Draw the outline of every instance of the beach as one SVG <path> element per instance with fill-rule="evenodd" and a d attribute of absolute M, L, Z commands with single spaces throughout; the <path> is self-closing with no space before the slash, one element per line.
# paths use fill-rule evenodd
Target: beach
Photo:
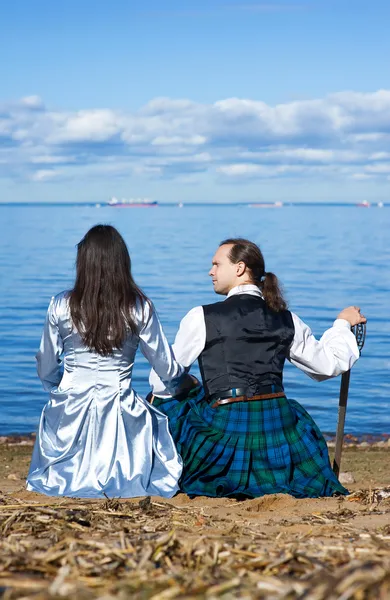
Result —
<path fill-rule="evenodd" d="M 390 442 L 387 436 L 373 443 L 357 442 L 351 437 L 342 457 L 342 470 L 352 482 L 345 484 L 352 493 L 345 498 L 296 499 L 280 494 L 244 501 L 199 497 L 192 500 L 182 493 L 169 500 L 158 498 L 84 500 L 47 497 L 25 491 L 25 480 L 31 455 L 33 438 L 29 436 L 0 437 L 0 439 L 0 584 L 4 599 L 22 598 L 38 600 L 53 598 L 92 599 L 128 598 L 162 600 L 174 598 L 306 598 L 322 600 L 342 599 L 384 599 L 390 597 Z M 331 454 L 335 443 L 330 440 L 329 449 Z"/>

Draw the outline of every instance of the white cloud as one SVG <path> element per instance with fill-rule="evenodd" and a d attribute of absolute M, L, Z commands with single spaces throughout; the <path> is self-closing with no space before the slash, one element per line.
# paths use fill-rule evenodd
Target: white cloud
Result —
<path fill-rule="evenodd" d="M 390 158 L 390 153 L 388 152 L 376 152 L 378 153 L 374 153 L 369 156 L 369 159 L 375 161 L 385 160 L 389 160 Z"/>
<path fill-rule="evenodd" d="M 56 143 L 65 142 L 99 142 L 106 141 L 121 132 L 121 128 L 120 117 L 117 116 L 114 111 L 108 110 L 85 110 L 69 116 L 60 124 L 54 129 L 52 134 L 48 136 L 48 141 Z"/>
<path fill-rule="evenodd" d="M 390 137 L 388 134 L 375 132 L 373 133 L 366 133 L 351 135 L 350 137 L 351 141 L 357 142 L 361 142 L 365 143 L 370 142 L 379 142 L 385 139 Z"/>
<path fill-rule="evenodd" d="M 31 164 L 53 164 L 68 163 L 75 162 L 77 158 L 69 156 L 53 155 L 39 155 L 31 157 Z"/>
<path fill-rule="evenodd" d="M 292 148 L 278 147 L 280 148 L 270 150 L 266 149 L 261 152 L 253 152 L 243 151 L 236 154 L 242 158 L 265 163 L 271 162 L 306 163 L 347 163 L 356 161 L 358 162 L 367 158 L 363 153 L 344 150 L 336 150 L 312 148 Z"/>
<path fill-rule="evenodd" d="M 312 168 L 309 169 L 302 165 L 288 165 L 286 164 L 267 166 L 248 163 L 247 164 L 241 163 L 233 164 L 222 166 L 216 169 L 218 172 L 229 177 L 240 178 L 252 177 L 267 178 L 289 176 L 295 175 L 306 171 L 306 173 L 313 172 Z"/>
<path fill-rule="evenodd" d="M 206 144 L 206 137 L 199 135 L 194 135 L 189 137 L 171 136 L 172 137 L 166 136 L 159 136 L 152 140 L 151 144 L 158 146 L 163 146 L 178 145 L 176 146 L 184 145 L 188 145 L 192 146 Z"/>
<path fill-rule="evenodd" d="M 59 171 L 51 170 L 42 170 L 44 169 L 36 171 L 32 174 L 31 179 L 33 181 L 37 182 L 41 182 L 51 180 L 57 177 L 61 174 Z"/>
<path fill-rule="evenodd" d="M 297 149 L 286 150 L 280 151 L 280 157 L 290 158 L 297 159 L 310 162 L 332 162 L 335 158 L 335 152 L 332 150 L 327 150 L 311 148 L 295 148 Z"/>
<path fill-rule="evenodd" d="M 365 168 L 367 172 L 378 174 L 385 174 L 390 173 L 390 163 L 377 163 L 379 164 L 369 165 Z"/>
<path fill-rule="evenodd" d="M 0 176 L 22 178 L 42 182 L 58 177 L 72 179 L 101 176 L 121 176 L 127 173 L 136 173 L 148 178 L 171 177 L 196 178 L 197 173 L 207 171 L 219 177 L 249 179 L 256 177 L 304 177 L 313 175 L 347 179 L 386 178 L 389 172 L 390 110 L 390 90 L 382 90 L 370 94 L 343 92 L 320 99 L 293 102 L 271 106 L 259 100 L 230 98 L 210 104 L 200 104 L 187 99 L 155 98 L 136 112 L 97 109 L 74 111 L 48 110 L 39 96 L 30 96 L 0 107 L 0 136 L 5 142 L 0 152 L 1 166 Z M 44 168 L 45 165 L 61 165 L 61 169 Z"/>
<path fill-rule="evenodd" d="M 361 181 L 371 179 L 372 177 L 373 176 L 366 173 L 352 173 L 350 178 Z"/>
<path fill-rule="evenodd" d="M 35 95 L 31 95 L 33 96 L 28 96 L 21 99 L 20 102 L 21 105 L 32 109 L 43 108 L 43 102 L 42 100 L 39 96 Z"/>
<path fill-rule="evenodd" d="M 252 175 L 257 174 L 266 173 L 267 171 L 266 167 L 260 165 L 250 164 L 240 163 L 242 164 L 234 164 L 222 166 L 217 168 L 218 172 L 228 176 L 234 176 L 232 177 L 241 176 Z"/>
<path fill-rule="evenodd" d="M 163 171 L 162 167 L 147 165 L 137 165 L 133 168 L 133 172 L 138 175 L 144 175 L 149 176 L 147 175 L 156 176 L 161 176 L 163 172 Z"/>

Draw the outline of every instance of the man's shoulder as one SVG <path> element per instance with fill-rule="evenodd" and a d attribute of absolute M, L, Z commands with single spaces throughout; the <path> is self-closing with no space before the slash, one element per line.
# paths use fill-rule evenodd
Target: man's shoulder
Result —
<path fill-rule="evenodd" d="M 257 295 L 246 293 L 237 293 L 227 297 L 223 300 L 208 304 L 203 306 L 204 308 L 213 307 L 227 307 L 232 306 L 236 304 L 241 304 L 244 302 L 248 303 L 263 304 L 264 302 L 263 298 L 259 295 Z"/>
<path fill-rule="evenodd" d="M 248 301 L 251 302 L 251 298 L 254 298 L 254 296 L 251 297 L 249 294 L 241 295 L 236 294 L 219 301 L 205 305 L 204 304 L 202 308 L 205 316 L 216 314 L 228 314 L 233 311 L 236 310 L 236 306 L 244 301 L 244 302 Z M 257 299 L 255 297 L 255 302 Z"/>
<path fill-rule="evenodd" d="M 205 318 L 209 317 L 218 316 L 226 317 L 240 310 L 240 306 L 245 308 L 245 313 L 259 312 L 267 318 L 275 319 L 280 322 L 287 324 L 292 324 L 292 316 L 288 309 L 276 312 L 269 308 L 264 300 L 261 296 L 252 294 L 234 294 L 224 300 L 202 306 Z"/>
<path fill-rule="evenodd" d="M 226 300 L 222 300 L 213 303 L 202 305 L 201 307 L 204 313 L 205 314 L 209 314 L 213 312 L 217 312 L 221 310 L 226 304 Z"/>

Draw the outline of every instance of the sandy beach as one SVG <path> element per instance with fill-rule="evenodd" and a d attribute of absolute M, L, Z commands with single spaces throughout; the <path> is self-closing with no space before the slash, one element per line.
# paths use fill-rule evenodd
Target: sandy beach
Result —
<path fill-rule="evenodd" d="M 183 493 L 167 501 L 157 497 L 125 500 L 107 499 L 97 501 L 53 498 L 27 492 L 24 483 L 30 459 L 33 439 L 21 437 L 0 439 L 0 528 L 0 585 L 4 599 L 29 598 L 40 600 L 56 597 L 78 599 L 100 598 L 106 600 L 132 598 L 162 600 L 173 598 L 237 598 L 384 599 L 390 597 L 390 443 L 388 439 L 373 443 L 352 444 L 344 450 L 342 468 L 354 482 L 346 484 L 352 493 L 349 497 L 298 500 L 286 495 L 272 495 L 245 501 L 201 497 L 191 500 Z"/>

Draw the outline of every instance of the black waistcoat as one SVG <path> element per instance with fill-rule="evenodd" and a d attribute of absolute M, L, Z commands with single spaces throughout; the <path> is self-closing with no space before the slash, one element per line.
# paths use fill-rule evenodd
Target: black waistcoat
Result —
<path fill-rule="evenodd" d="M 205 347 L 199 357 L 199 365 L 206 394 L 209 395 L 233 388 L 246 388 L 248 395 L 262 394 L 262 388 L 272 385 L 282 389 L 282 372 L 287 352 L 294 336 L 294 326 L 290 311 L 275 312 L 269 309 L 261 297 L 248 294 L 236 294 L 221 302 L 203 306 L 206 329 L 206 340 Z"/>

